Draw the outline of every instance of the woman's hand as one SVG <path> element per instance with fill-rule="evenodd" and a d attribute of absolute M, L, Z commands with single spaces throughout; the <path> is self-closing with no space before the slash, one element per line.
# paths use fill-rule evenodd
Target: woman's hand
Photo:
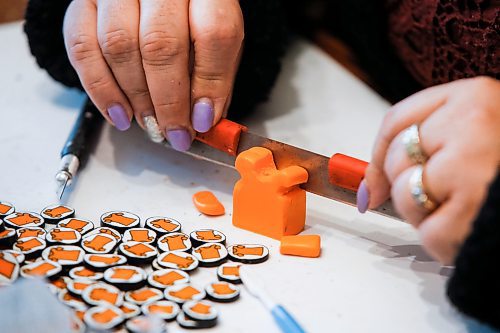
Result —
<path fill-rule="evenodd" d="M 175 149 L 185 150 L 189 148 L 196 131 L 206 132 L 224 116 L 230 103 L 232 88 L 240 57 L 244 33 L 242 15 L 238 0 L 190 0 L 74 0 L 67 10 L 64 23 L 64 35 L 67 52 L 71 63 L 77 72 L 85 90 L 106 119 L 120 130 L 127 130 L 134 115 L 142 127 L 145 116 L 155 116 L 161 130 Z"/>
<path fill-rule="evenodd" d="M 378 206 L 390 197 L 401 216 L 418 228 L 423 245 L 430 254 L 444 264 L 452 264 L 461 245 L 471 230 L 473 220 L 481 207 L 489 186 L 499 169 L 500 163 L 500 81 L 484 77 L 461 80 L 423 90 L 395 105 L 385 118 L 376 141 L 371 163 L 368 167 L 365 178 L 358 192 L 358 207 L 361 211 Z M 402 140 L 404 130 L 413 124 L 419 124 L 420 146 L 428 159 L 424 164 L 423 182 L 425 191 L 437 205 L 436 210 L 430 211 L 418 205 L 410 193 L 409 180 L 417 165 L 409 159 Z"/>

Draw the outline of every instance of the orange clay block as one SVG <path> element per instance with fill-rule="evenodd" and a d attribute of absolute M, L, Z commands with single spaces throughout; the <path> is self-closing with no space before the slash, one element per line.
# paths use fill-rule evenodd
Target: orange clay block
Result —
<path fill-rule="evenodd" d="M 307 257 L 319 257 L 321 250 L 321 239 L 319 235 L 296 235 L 294 236 L 285 236 L 281 238 L 280 252 L 281 254 L 298 256 Z"/>
<path fill-rule="evenodd" d="M 306 192 L 297 185 L 307 182 L 308 174 L 306 170 L 298 166 L 291 166 L 281 170 L 277 170 L 270 150 L 260 147 L 255 147 L 239 154 L 235 163 L 236 168 L 242 177 L 235 185 L 233 195 L 233 225 L 237 227 L 280 240 L 283 235 L 296 235 L 302 231 L 305 224 L 306 202 Z"/>
<path fill-rule="evenodd" d="M 202 191 L 194 194 L 192 198 L 194 204 L 197 209 L 202 213 L 206 215 L 213 216 L 219 216 L 225 214 L 225 209 L 224 207 L 212 192 L 208 191 Z"/>

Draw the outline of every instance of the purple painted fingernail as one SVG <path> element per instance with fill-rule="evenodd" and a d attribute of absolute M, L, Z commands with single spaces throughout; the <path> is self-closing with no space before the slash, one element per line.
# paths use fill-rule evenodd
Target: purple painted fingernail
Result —
<path fill-rule="evenodd" d="M 129 129 L 130 125 L 130 120 L 124 108 L 119 104 L 113 104 L 107 110 L 110 117 L 113 123 L 118 130 L 123 131 Z"/>
<path fill-rule="evenodd" d="M 194 129 L 198 132 L 204 133 L 208 131 L 212 126 L 214 118 L 214 110 L 212 104 L 208 98 L 202 98 L 196 102 L 193 108 L 192 117 L 192 124 Z"/>
<path fill-rule="evenodd" d="M 358 210 L 360 213 L 364 213 L 367 211 L 369 204 L 369 194 L 365 181 L 362 181 L 358 189 L 357 194 L 357 206 Z"/>
<path fill-rule="evenodd" d="M 169 142 L 174 149 L 180 151 L 186 151 L 190 148 L 192 140 L 190 134 L 187 130 L 183 129 L 179 129 L 177 130 L 170 130 L 166 132 L 166 136 Z"/>

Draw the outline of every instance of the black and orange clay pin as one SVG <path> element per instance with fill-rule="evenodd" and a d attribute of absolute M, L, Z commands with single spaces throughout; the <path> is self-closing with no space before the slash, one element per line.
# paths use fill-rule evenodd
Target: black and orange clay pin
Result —
<path fill-rule="evenodd" d="M 177 269 L 184 271 L 191 271 L 197 268 L 200 262 L 192 255 L 184 252 L 173 251 L 175 252 L 165 252 L 158 256 L 157 264 L 163 268 Z"/>
<path fill-rule="evenodd" d="M 0 249 L 8 249 L 12 248 L 12 247 L 18 238 L 15 230 L 11 228 L 6 228 L 2 231 L 0 231 Z"/>
<path fill-rule="evenodd" d="M 191 250 L 192 246 L 189 236 L 183 233 L 177 232 L 167 234 L 163 236 L 158 239 L 158 247 L 162 252 L 177 251 L 187 251 Z"/>
<path fill-rule="evenodd" d="M 97 234 L 105 234 L 111 236 L 116 239 L 117 242 L 120 242 L 122 238 L 120 233 L 114 229 L 106 227 L 98 227 L 89 232 L 85 235 L 86 237 L 89 236 Z"/>
<path fill-rule="evenodd" d="M 20 265 L 17 260 L 15 256 L 7 252 L 0 252 L 0 286 L 10 284 L 14 282 L 18 278 L 20 269 Z"/>
<path fill-rule="evenodd" d="M 204 322 L 209 321 L 213 321 L 217 320 L 218 312 L 214 305 L 210 301 L 202 300 L 196 301 L 190 301 L 183 304 L 182 309 L 185 315 L 190 319 L 197 321 L 202 321 Z"/>
<path fill-rule="evenodd" d="M 80 233 L 73 229 L 62 227 L 55 227 L 48 231 L 45 236 L 45 239 L 49 245 L 61 244 L 62 245 L 69 245 L 76 244 L 80 243 L 82 237 Z"/>
<path fill-rule="evenodd" d="M 14 256 L 16 260 L 20 265 L 24 264 L 25 260 L 25 255 L 19 251 L 9 249 L 7 250 L 2 250 L 0 253 L 8 253 Z"/>
<path fill-rule="evenodd" d="M 69 272 L 69 277 L 76 280 L 81 279 L 95 281 L 102 279 L 104 275 L 100 272 L 90 269 L 84 266 L 79 266 L 72 268 Z M 84 256 L 84 260 L 85 262 L 85 258 Z"/>
<path fill-rule="evenodd" d="M 176 232 L 180 232 L 181 228 L 181 224 L 174 219 L 167 217 L 156 216 L 148 218 L 145 222 L 145 227 L 154 231 L 159 235 L 164 235 L 170 233 Z"/>
<path fill-rule="evenodd" d="M 124 319 L 123 312 L 119 308 L 109 305 L 105 304 L 90 309 L 85 313 L 84 318 L 84 322 L 90 330 L 101 331 L 106 331 L 111 330 L 117 327 L 123 323 Z"/>
<path fill-rule="evenodd" d="M 15 208 L 11 203 L 3 201 L 0 201 L 0 222 L 1 220 L 1 219 L 15 212 Z M 0 227 L 1 229 L 1 225 Z"/>
<path fill-rule="evenodd" d="M 85 252 L 83 249 L 77 246 L 69 245 L 56 245 L 45 248 L 42 253 L 42 259 L 56 262 L 62 266 L 66 268 L 70 268 L 75 267 L 83 263 Z"/>
<path fill-rule="evenodd" d="M 225 263 L 218 267 L 217 272 L 218 279 L 221 281 L 229 282 L 235 284 L 240 284 L 242 283 L 239 272 L 239 267 L 240 269 L 241 264 L 235 263 Z"/>
<path fill-rule="evenodd" d="M 57 205 L 52 205 L 45 208 L 41 211 L 41 215 L 45 220 L 48 223 L 56 223 L 60 221 L 71 217 L 75 215 L 75 210 L 72 208 L 64 205 L 56 204 Z"/>
<path fill-rule="evenodd" d="M 25 238 L 19 239 L 13 244 L 12 248 L 24 254 L 27 260 L 33 259 L 39 257 L 42 252 L 46 247 L 46 243 L 45 240 L 37 237 L 27 237 Z"/>
<path fill-rule="evenodd" d="M 151 263 L 154 259 L 157 256 L 158 252 L 156 248 L 150 244 L 131 241 L 129 242 L 119 244 L 119 252 L 125 256 L 130 264 L 135 265 L 145 265 Z"/>
<path fill-rule="evenodd" d="M 126 265 L 122 265 L 109 268 L 104 272 L 104 281 L 124 291 L 140 289 L 142 287 L 146 284 L 147 275 L 145 271 L 138 267 Z"/>
<path fill-rule="evenodd" d="M 94 306 L 102 305 L 106 305 L 121 306 L 123 302 L 123 293 L 117 288 L 105 283 L 99 282 L 92 285 L 85 289 L 82 295 L 83 300 L 88 304 Z"/>
<path fill-rule="evenodd" d="M 227 260 L 228 252 L 224 245 L 217 243 L 207 243 L 192 249 L 192 255 L 198 259 L 200 266 L 207 267 L 211 267 L 218 266 Z"/>
<path fill-rule="evenodd" d="M 127 262 L 127 258 L 121 255 L 115 254 L 86 254 L 84 257 L 84 265 L 89 269 L 98 272 L 103 272 L 108 268 L 116 266 L 125 264 Z"/>
<path fill-rule="evenodd" d="M 163 292 L 158 289 L 147 287 L 145 287 L 140 289 L 126 292 L 125 297 L 126 301 L 130 302 L 134 304 L 141 305 L 162 299 L 163 297 Z"/>
<path fill-rule="evenodd" d="M 232 302 L 238 299 L 240 295 L 240 288 L 237 286 L 231 283 L 219 281 L 220 282 L 215 282 L 211 283 L 204 288 L 207 294 L 207 297 L 213 301 L 226 303 L 228 302 Z"/>
<path fill-rule="evenodd" d="M 60 227 L 69 228 L 78 231 L 81 235 L 85 234 L 95 228 L 93 222 L 86 220 L 74 218 L 68 218 L 61 221 L 56 224 Z"/>
<path fill-rule="evenodd" d="M 180 270 L 172 269 L 162 269 L 151 272 L 148 276 L 147 282 L 153 287 L 163 289 L 167 288 L 176 284 L 184 284 L 189 283 L 190 279 L 189 275 L 185 272 Z"/>
<path fill-rule="evenodd" d="M 217 320 L 209 321 L 198 321 L 191 319 L 182 311 L 180 311 L 180 312 L 176 318 L 176 320 L 179 326 L 186 329 L 198 329 L 211 328 L 216 326 L 217 322 Z"/>
<path fill-rule="evenodd" d="M 76 297 L 81 297 L 83 293 L 84 290 L 88 287 L 92 285 L 97 282 L 91 280 L 85 279 L 78 279 L 72 280 L 74 279 L 69 279 L 67 285 L 67 289 L 70 294 Z"/>
<path fill-rule="evenodd" d="M 81 245 L 84 250 L 89 253 L 100 254 L 104 254 L 112 252 L 116 247 L 118 242 L 115 237 L 106 233 L 90 233 L 83 237 L 81 241 Z"/>
<path fill-rule="evenodd" d="M 4 217 L 4 221 L 6 226 L 11 228 L 18 229 L 24 227 L 43 227 L 45 222 L 43 218 L 38 214 L 30 212 L 17 212 Z"/>
<path fill-rule="evenodd" d="M 124 302 L 119 308 L 123 313 L 123 315 L 124 319 L 128 319 L 133 318 L 140 315 L 141 314 L 141 310 L 138 305 L 128 302 Z"/>
<path fill-rule="evenodd" d="M 268 248 L 262 245 L 250 244 L 238 244 L 236 245 L 232 245 L 227 248 L 229 257 L 232 261 L 235 261 L 250 264 L 255 264 L 263 262 L 267 260 L 269 256 L 269 252 Z"/>
<path fill-rule="evenodd" d="M 200 300 L 206 297 L 206 293 L 204 290 L 194 286 L 190 284 L 179 284 L 168 288 L 164 291 L 164 295 L 166 299 L 180 304 L 193 300 Z"/>
<path fill-rule="evenodd" d="M 105 213 L 101 217 L 101 226 L 112 228 L 116 230 L 121 233 L 123 233 L 128 229 L 132 228 L 139 227 L 140 223 L 140 218 L 136 215 L 128 212 L 122 211 L 114 211 Z"/>
<path fill-rule="evenodd" d="M 38 227 L 30 227 L 26 228 L 23 228 L 17 229 L 17 235 L 19 239 L 27 237 L 38 237 L 44 239 L 45 239 L 46 233 L 45 229 Z"/>
<path fill-rule="evenodd" d="M 73 309 L 81 309 L 88 306 L 83 302 L 82 297 L 74 296 L 66 289 L 64 289 L 58 294 L 58 298 L 60 302 L 72 308 Z"/>
<path fill-rule="evenodd" d="M 152 302 L 142 305 L 141 309 L 144 314 L 148 316 L 153 315 L 157 316 L 166 321 L 171 321 L 175 319 L 179 312 L 180 308 L 177 303 L 171 301 L 163 300 Z"/>
<path fill-rule="evenodd" d="M 125 242 L 134 241 L 138 242 L 151 244 L 155 242 L 156 240 L 156 232 L 150 229 L 144 228 L 132 228 L 125 231 L 122 237 L 122 241 Z"/>
<path fill-rule="evenodd" d="M 40 260 L 23 266 L 20 271 L 21 276 L 28 278 L 43 278 L 54 279 L 58 277 L 62 270 L 62 266 L 55 262 L 43 260 Z"/>
<path fill-rule="evenodd" d="M 221 232 L 217 230 L 211 229 L 201 229 L 193 231 L 190 234 L 191 241 L 194 247 L 199 246 L 206 243 L 218 243 L 225 244 L 226 236 Z"/>

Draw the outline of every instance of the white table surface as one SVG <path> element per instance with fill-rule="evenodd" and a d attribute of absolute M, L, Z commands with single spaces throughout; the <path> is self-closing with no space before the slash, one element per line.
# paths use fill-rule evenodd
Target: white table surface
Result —
<path fill-rule="evenodd" d="M 148 141 L 137 125 L 124 134 L 106 125 L 101 133 L 97 147 L 69 195 L 66 202 L 77 210 L 77 216 L 97 221 L 103 212 L 113 210 L 129 210 L 142 216 L 167 215 L 182 221 L 184 231 L 208 227 L 221 230 L 227 235 L 228 243 L 259 243 L 269 246 L 271 253 L 270 260 L 253 268 L 259 272 L 273 297 L 288 308 L 308 332 L 464 332 L 470 329 L 450 306 L 445 297 L 445 283 L 451 272 L 426 256 L 419 243 L 417 234 L 409 225 L 371 214 L 361 216 L 355 209 L 312 195 L 308 196 L 305 234 L 320 234 L 322 238 L 322 254 L 319 260 L 279 255 L 279 242 L 231 226 L 232 188 L 238 176 L 234 170 L 219 167 L 164 148 Z M 19 210 L 38 211 L 55 201 L 53 177 L 59 163 L 58 156 L 83 100 L 82 94 L 67 89 L 50 79 L 46 73 L 38 68 L 30 55 L 20 23 L 0 26 L 1 49 L 0 55 L 0 198 L 15 204 Z M 389 104 L 321 51 L 305 42 L 297 42 L 288 52 L 281 75 L 270 99 L 247 124 L 255 132 L 327 155 L 340 152 L 368 160 L 377 129 Z M 212 332 L 279 332 L 269 314 L 245 290 L 237 303 L 220 305 L 220 324 Z M 227 215 L 217 218 L 201 217 L 190 202 L 192 194 L 205 188 L 214 191 L 226 207 Z M 194 283 L 202 285 L 216 278 L 215 269 L 201 268 L 193 276 Z M 177 324 L 171 324 L 172 330 L 177 331 Z"/>

